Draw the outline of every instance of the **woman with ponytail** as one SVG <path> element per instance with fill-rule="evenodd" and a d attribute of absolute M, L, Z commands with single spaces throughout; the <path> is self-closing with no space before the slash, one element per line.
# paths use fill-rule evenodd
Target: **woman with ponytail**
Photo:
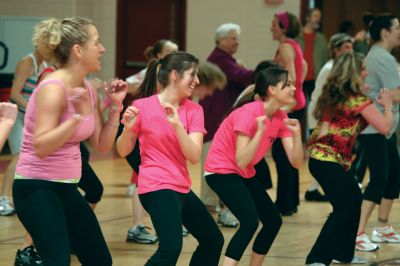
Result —
<path fill-rule="evenodd" d="M 199 243 L 192 257 L 189 265 L 198 266 L 208 265 L 213 266 L 218 265 L 219 259 L 223 244 L 223 237 L 218 227 L 204 205 L 191 189 L 191 181 L 187 167 L 186 162 L 196 163 L 200 160 L 203 136 L 206 132 L 204 128 L 204 116 L 201 106 L 188 99 L 193 93 L 199 82 L 197 75 L 198 67 L 198 59 L 192 55 L 184 52 L 173 52 L 168 55 L 157 64 L 151 65 L 141 86 L 144 94 L 139 94 L 139 99 L 134 101 L 132 105 L 128 107 L 123 116 L 124 129 L 117 141 L 117 151 L 123 157 L 132 152 L 138 139 L 140 146 L 140 153 L 141 161 L 139 166 L 138 187 L 138 192 L 141 203 L 150 216 L 159 240 L 159 246 L 155 254 L 149 259 L 145 265 L 169 266 L 176 265 L 183 245 L 182 232 L 183 224 Z M 159 94 L 152 95 L 147 92 L 159 92 Z"/>
<path fill-rule="evenodd" d="M 263 157 L 276 138 L 281 138 L 288 157 L 293 167 L 299 168 L 303 161 L 303 152 L 300 126 L 297 119 L 288 119 L 286 113 L 279 109 L 284 106 L 295 103 L 295 89 L 288 75 L 288 71 L 278 67 L 272 67 L 260 72 L 257 77 L 254 91 L 241 99 L 236 105 L 241 107 L 232 111 L 222 123 L 213 140 L 205 163 L 206 179 L 209 185 L 240 222 L 240 226 L 228 245 L 223 264 L 225 266 L 237 265 L 257 229 L 260 220 L 263 226 L 257 235 L 254 242 L 250 265 L 262 265 L 266 255 L 272 244 L 282 224 L 282 220 L 277 209 L 269 197 L 260 181 L 253 177 L 256 173 L 254 167 Z M 254 98 L 260 98 L 254 102 Z"/>

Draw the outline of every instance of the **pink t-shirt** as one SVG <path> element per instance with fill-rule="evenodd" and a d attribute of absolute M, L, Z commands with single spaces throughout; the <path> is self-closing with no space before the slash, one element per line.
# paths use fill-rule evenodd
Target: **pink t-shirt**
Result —
<path fill-rule="evenodd" d="M 62 81 L 55 79 L 48 79 L 41 82 L 38 87 L 33 93 L 28 104 L 25 115 L 22 144 L 19 158 L 16 169 L 16 173 L 20 176 L 31 179 L 37 179 L 55 181 L 60 181 L 81 178 L 81 157 L 79 143 L 84 140 L 90 137 L 93 133 L 95 125 L 94 120 L 94 95 L 93 89 L 89 82 L 85 81 L 85 87 L 88 88 L 91 100 L 91 107 L 92 113 L 84 117 L 85 121 L 81 122 L 70 139 L 60 148 L 47 156 L 42 158 L 36 156 L 34 149 L 34 134 L 36 118 L 35 113 L 35 99 L 37 94 L 40 89 L 49 84 L 57 84 L 65 90 L 67 104 L 67 109 L 63 114 L 60 120 L 60 124 L 69 119 L 75 112 L 71 100 L 67 97 L 67 93 L 65 85 Z"/>
<path fill-rule="evenodd" d="M 240 169 L 236 161 L 236 142 L 238 133 L 246 135 L 252 138 L 255 134 L 257 130 L 257 125 L 256 118 L 265 115 L 264 109 L 262 101 L 256 101 L 244 105 L 234 111 L 224 120 L 216 133 L 209 149 L 205 164 L 205 171 L 212 173 L 227 174 L 234 173 L 246 178 L 252 178 L 255 174 L 254 165 L 261 160 L 276 138 L 283 138 L 292 136 L 291 132 L 286 126 L 284 121 L 287 117 L 285 111 L 278 110 L 271 119 L 265 119 L 265 125 L 266 127 L 261 139 L 254 157 L 248 166 L 244 169 Z"/>
<path fill-rule="evenodd" d="M 141 194 L 164 189 L 170 189 L 182 193 L 188 193 L 191 186 L 191 181 L 187 167 L 186 159 L 181 150 L 179 142 L 177 138 L 175 129 L 167 120 L 165 111 L 161 105 L 158 96 L 156 95 L 134 101 L 132 104 L 140 110 L 137 121 L 133 129 L 138 136 L 140 147 L 141 163 L 139 167 L 138 186 L 138 193 Z M 200 132 L 205 134 L 203 110 L 201 106 L 188 99 L 183 99 L 178 110 L 180 120 L 188 133 Z"/>

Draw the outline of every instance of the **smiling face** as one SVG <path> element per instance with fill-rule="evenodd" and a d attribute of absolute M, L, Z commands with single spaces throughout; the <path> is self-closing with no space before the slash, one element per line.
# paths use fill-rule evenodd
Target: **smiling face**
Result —
<path fill-rule="evenodd" d="M 226 52 L 231 55 L 235 54 L 237 52 L 240 42 L 240 38 L 239 34 L 234 30 L 232 30 L 226 35 L 228 36 L 221 37 L 218 41 L 218 47 Z"/>
<path fill-rule="evenodd" d="M 179 74 L 175 72 L 178 78 L 177 78 L 176 82 L 176 86 L 178 93 L 181 97 L 182 98 L 186 98 L 192 96 L 196 87 L 198 86 L 199 82 L 199 80 L 197 74 L 197 66 L 189 69 L 183 72 L 183 73 L 180 77 Z"/>
<path fill-rule="evenodd" d="M 280 82 L 274 86 L 270 86 L 270 89 L 272 97 L 276 99 L 282 106 L 291 105 L 296 103 L 295 97 L 295 93 L 296 89 L 294 86 L 293 82 L 289 79 L 284 87 L 283 81 Z"/>
<path fill-rule="evenodd" d="M 88 41 L 82 46 L 81 47 L 83 52 L 82 59 L 85 65 L 85 66 L 89 67 L 88 72 L 92 72 L 99 71 L 101 68 L 101 63 L 100 59 L 103 54 L 105 50 L 104 46 L 100 43 L 99 35 L 97 29 L 93 25 L 89 25 L 88 28 Z"/>

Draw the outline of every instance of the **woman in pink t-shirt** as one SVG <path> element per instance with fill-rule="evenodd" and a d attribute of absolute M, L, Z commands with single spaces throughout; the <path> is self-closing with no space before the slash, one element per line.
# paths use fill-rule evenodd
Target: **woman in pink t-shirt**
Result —
<path fill-rule="evenodd" d="M 297 168 L 303 163 L 303 152 L 299 122 L 295 119 L 289 119 L 284 111 L 279 109 L 283 106 L 294 103 L 295 88 L 288 77 L 288 71 L 278 67 L 272 67 L 260 72 L 257 76 L 255 88 L 252 94 L 245 97 L 237 104 L 238 108 L 231 112 L 222 123 L 212 141 L 205 164 L 206 180 L 210 186 L 240 222 L 240 226 L 227 247 L 223 265 L 226 266 L 237 265 L 257 229 L 260 220 L 263 225 L 255 240 L 251 257 L 251 265 L 261 265 L 281 226 L 282 220 L 276 208 L 258 179 L 254 178 L 255 172 L 254 165 L 261 160 L 276 138 L 281 138 L 287 155 L 292 165 Z M 256 96 L 263 100 L 252 101 Z"/>
<path fill-rule="evenodd" d="M 117 149 L 120 155 L 124 157 L 132 151 L 138 139 L 140 143 L 140 149 L 141 163 L 139 167 L 138 186 L 139 197 L 143 206 L 150 216 L 159 240 L 159 246 L 156 252 L 145 265 L 176 265 L 182 246 L 182 223 L 197 240 L 199 244 L 191 259 L 190 265 L 218 265 L 219 259 L 223 244 L 223 237 L 218 227 L 204 205 L 191 190 L 191 181 L 187 167 L 187 160 L 196 164 L 200 159 L 203 136 L 206 132 L 204 128 L 204 116 L 201 106 L 188 99 L 192 94 L 199 82 L 197 75 L 198 59 L 188 53 L 180 52 L 173 52 L 161 60 L 161 64 L 153 64 L 149 69 L 142 86 L 146 86 L 154 92 L 158 82 L 162 86 L 159 94 L 136 100 L 126 111 L 123 116 L 125 128 L 117 141 Z"/>

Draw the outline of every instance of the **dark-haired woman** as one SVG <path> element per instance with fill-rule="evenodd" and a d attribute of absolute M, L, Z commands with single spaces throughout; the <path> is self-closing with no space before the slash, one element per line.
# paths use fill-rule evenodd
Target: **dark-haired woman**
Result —
<path fill-rule="evenodd" d="M 295 102 L 290 106 L 285 107 L 290 118 L 298 119 L 302 126 L 302 134 L 303 142 L 305 139 L 305 110 L 306 100 L 302 85 L 306 71 L 307 64 L 303 58 L 303 54 L 300 46 L 294 39 L 300 33 L 300 24 L 298 18 L 293 14 L 284 11 L 276 13 L 272 21 L 271 31 L 273 39 L 279 41 L 279 46 L 275 56 L 275 62 L 287 70 L 292 81 L 296 89 L 295 94 Z M 279 139 L 274 144 L 272 148 L 272 156 L 276 164 L 277 173 L 278 177 L 276 205 L 280 211 L 282 215 L 291 215 L 297 212 L 297 207 L 299 204 L 299 173 L 297 169 L 291 166 L 290 162 L 285 154 L 283 145 Z"/>
<path fill-rule="evenodd" d="M 223 264 L 225 266 L 237 265 L 241 258 L 243 253 L 256 231 L 260 220 L 263 225 L 254 242 L 250 265 L 262 265 L 266 255 L 272 244 L 281 226 L 282 220 L 277 209 L 269 197 L 260 181 L 254 177 L 255 173 L 254 165 L 260 161 L 276 139 L 280 137 L 288 157 L 293 166 L 297 168 L 303 163 L 303 152 L 299 122 L 294 119 L 288 119 L 286 113 L 279 108 L 294 103 L 295 88 L 288 77 L 288 72 L 281 68 L 273 67 L 258 73 L 254 92 L 243 98 L 238 104 L 239 108 L 231 112 L 219 128 L 213 140 L 205 163 L 206 179 L 209 185 L 240 222 L 240 226 L 228 245 Z M 261 100 L 253 101 L 256 94 Z"/>
<path fill-rule="evenodd" d="M 399 123 L 400 82 L 397 61 L 390 53 L 392 49 L 400 45 L 400 26 L 399 21 L 395 16 L 389 15 L 381 15 L 374 17 L 366 14 L 369 19 L 369 32 L 374 43 L 370 50 L 366 59 L 366 64 L 369 74 L 366 80 L 368 87 L 367 96 L 373 101 L 382 114 L 389 111 L 375 102 L 382 88 L 387 88 L 392 92 L 394 101 L 393 106 L 393 126 L 390 131 L 383 134 L 373 127 L 369 126 L 360 135 L 359 140 L 365 153 L 370 173 L 370 180 L 364 192 L 364 199 L 362 204 L 361 215 L 357 239 L 357 250 L 370 251 L 377 249 L 370 249 L 371 241 L 377 243 L 385 242 L 394 243 L 400 243 L 400 235 L 389 223 L 389 217 L 393 201 L 399 197 L 400 181 L 400 160 L 397 148 L 397 140 L 395 131 L 398 127 Z M 371 214 L 376 204 L 379 204 L 379 208 L 378 217 L 379 225 L 372 230 L 371 238 L 364 232 Z"/>
<path fill-rule="evenodd" d="M 390 132 L 392 124 L 392 96 L 388 90 L 382 90 L 378 102 L 386 109 L 383 116 L 367 97 L 363 95 L 361 89 L 364 85 L 365 78 L 368 74 L 365 67 L 364 55 L 350 52 L 341 55 L 335 62 L 315 108 L 314 115 L 318 122 L 311 136 L 309 150 L 310 150 L 309 169 L 311 173 L 321 186 L 333 209 L 322 229 L 306 261 L 307 265 L 319 266 L 330 265 L 333 259 L 343 263 L 366 263 L 365 260 L 354 255 L 358 225 L 360 217 L 362 197 L 360 189 L 356 180 L 349 172 L 353 157 L 352 150 L 358 135 L 369 123 L 384 135 Z"/>
<path fill-rule="evenodd" d="M 202 107 L 188 99 L 192 94 L 199 82 L 197 75 L 198 59 L 191 55 L 183 52 L 173 52 L 165 57 L 160 65 L 157 75 L 157 63 L 149 68 L 148 73 L 142 85 L 154 90 L 158 80 L 162 88 L 159 94 L 137 100 L 127 109 L 123 116 L 125 128 L 117 141 L 117 150 L 121 156 L 125 156 L 132 151 L 137 140 L 140 142 L 141 154 L 141 163 L 139 167 L 138 188 L 139 197 L 143 206 L 150 216 L 159 240 L 159 246 L 156 252 L 145 265 L 176 265 L 183 244 L 182 233 L 182 223 L 200 243 L 193 255 L 189 265 L 218 265 L 219 259 L 223 244 L 223 237 L 218 227 L 202 202 L 191 190 L 191 182 L 186 162 L 197 163 L 200 159 L 203 136 L 205 133 Z"/>

